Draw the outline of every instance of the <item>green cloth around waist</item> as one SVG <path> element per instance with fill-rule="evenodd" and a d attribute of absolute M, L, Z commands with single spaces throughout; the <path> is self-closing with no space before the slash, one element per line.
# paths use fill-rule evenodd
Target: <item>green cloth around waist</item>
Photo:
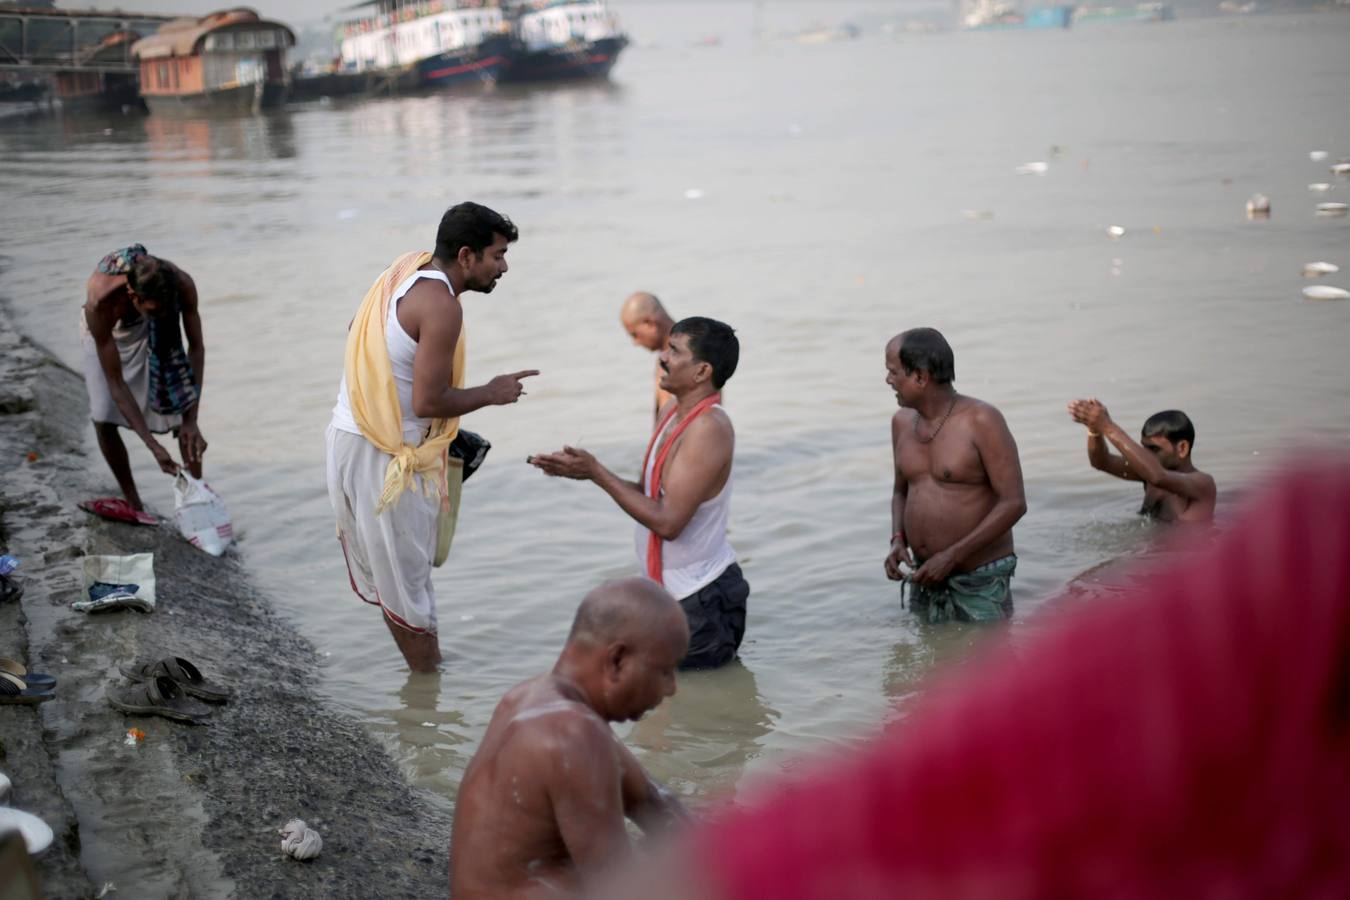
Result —
<path fill-rule="evenodd" d="M 1017 564 L 1017 557 L 1011 554 L 964 573 L 957 573 L 936 584 L 920 585 L 909 582 L 909 600 L 916 614 L 926 621 L 933 624 L 950 621 L 992 622 L 1005 621 L 1011 617 L 1013 610 L 1011 591 L 1011 580 Z"/>

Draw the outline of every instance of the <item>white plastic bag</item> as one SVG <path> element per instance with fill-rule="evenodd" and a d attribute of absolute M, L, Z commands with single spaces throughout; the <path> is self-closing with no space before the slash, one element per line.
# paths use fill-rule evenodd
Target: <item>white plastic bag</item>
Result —
<path fill-rule="evenodd" d="M 116 592 L 98 600 L 90 599 L 89 590 L 94 584 L 119 585 L 129 588 L 134 585 L 136 589 L 129 594 L 141 602 L 130 606 L 145 611 L 154 609 L 156 601 L 156 590 L 152 552 L 125 556 L 91 555 L 83 558 L 83 597 L 71 605 L 78 611 L 95 611 L 107 608 L 119 608 L 122 604 L 112 602 L 107 598 L 116 596 Z"/>
<path fill-rule="evenodd" d="M 190 544 L 215 556 L 220 556 L 233 540 L 233 531 L 228 510 L 223 500 L 202 481 L 194 478 L 184 471 L 180 471 L 175 480 L 175 519 L 180 532 Z"/>

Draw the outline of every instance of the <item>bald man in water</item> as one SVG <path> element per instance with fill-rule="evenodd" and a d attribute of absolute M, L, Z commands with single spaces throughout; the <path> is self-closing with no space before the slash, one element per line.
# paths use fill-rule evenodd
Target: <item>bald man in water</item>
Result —
<path fill-rule="evenodd" d="M 676 692 L 675 672 L 689 645 L 684 611 L 664 588 L 645 578 L 629 578 L 604 583 L 584 598 L 554 669 L 514 687 L 500 702 L 460 786 L 450 848 L 451 895 L 457 900 L 550 896 L 578 891 L 594 874 L 626 856 L 630 849 L 625 815 L 650 835 L 688 817 L 679 801 L 657 785 L 611 731 L 609 723 L 637 719 Z"/>
<path fill-rule="evenodd" d="M 675 322 L 655 295 L 643 290 L 628 296 L 621 309 L 621 323 L 636 345 L 658 354 L 668 348 L 671 330 Z M 660 411 L 673 396 L 660 387 L 661 371 L 658 360 L 655 377 L 656 382 L 655 395 L 654 418 L 658 416 Z"/>

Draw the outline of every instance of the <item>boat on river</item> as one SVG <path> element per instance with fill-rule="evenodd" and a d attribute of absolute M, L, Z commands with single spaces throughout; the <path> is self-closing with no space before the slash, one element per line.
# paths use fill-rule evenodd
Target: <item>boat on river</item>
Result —
<path fill-rule="evenodd" d="M 619 24 L 617 17 L 602 0 L 508 0 L 507 14 L 513 40 L 509 63 L 502 75 L 502 81 L 533 81 L 580 78 L 602 78 L 608 75 L 628 41 Z"/>
<path fill-rule="evenodd" d="M 506 65 L 512 41 L 502 8 L 494 3 L 465 0 L 369 0 L 348 9 L 364 11 L 359 17 L 344 22 L 340 32 L 338 76 L 354 76 L 346 81 L 355 90 L 342 90 L 343 94 L 383 86 L 402 88 L 493 83 Z M 340 88 L 342 79 L 329 79 L 333 88 Z"/>
<path fill-rule="evenodd" d="M 1072 25 L 1074 7 L 1066 5 L 1038 6 L 1022 10 L 1018 5 L 1002 0 L 976 0 L 963 5 L 961 16 L 962 27 L 967 30 L 1067 29 Z"/>
<path fill-rule="evenodd" d="M 139 61 L 139 91 L 152 112 L 248 111 L 280 104 L 285 98 L 287 83 L 284 54 L 295 42 L 295 35 L 285 24 L 261 19 L 254 10 L 239 8 L 216 12 L 206 16 L 175 19 L 163 25 L 158 31 L 131 44 L 131 54 Z"/>
<path fill-rule="evenodd" d="M 1175 19 L 1175 13 L 1172 7 L 1163 2 L 1144 2 L 1144 3 L 1121 5 L 1104 5 L 1086 4 L 1076 7 L 1073 13 L 1073 25 L 1079 25 L 1154 22 L 1171 21 Z"/>

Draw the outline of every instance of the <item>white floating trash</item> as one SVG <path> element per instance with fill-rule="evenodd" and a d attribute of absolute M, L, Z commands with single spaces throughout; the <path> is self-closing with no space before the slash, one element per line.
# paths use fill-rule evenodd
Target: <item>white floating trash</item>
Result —
<path fill-rule="evenodd" d="M 1306 263 L 1303 268 L 1303 276 L 1309 278 L 1316 278 L 1335 273 L 1339 271 L 1339 266 L 1332 263 L 1321 261 Z"/>
<path fill-rule="evenodd" d="M 1325 301 L 1345 300 L 1350 299 L 1350 291 L 1337 287 L 1326 285 L 1312 285 L 1301 290 L 1303 294 L 1308 300 Z"/>

